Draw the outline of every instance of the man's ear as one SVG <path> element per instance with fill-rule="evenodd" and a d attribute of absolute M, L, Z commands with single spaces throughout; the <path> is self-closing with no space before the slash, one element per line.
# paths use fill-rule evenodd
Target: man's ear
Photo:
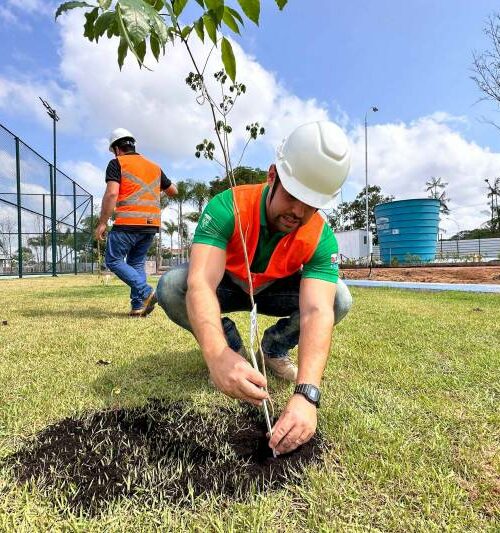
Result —
<path fill-rule="evenodd" d="M 275 180 L 277 173 L 276 167 L 275 164 L 271 164 L 268 171 L 267 178 L 267 182 L 269 186 L 272 186 Z"/>

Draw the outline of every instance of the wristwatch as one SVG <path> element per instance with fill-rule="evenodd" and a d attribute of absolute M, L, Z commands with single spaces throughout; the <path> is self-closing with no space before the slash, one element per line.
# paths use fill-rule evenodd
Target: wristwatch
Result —
<path fill-rule="evenodd" d="M 294 390 L 294 394 L 300 394 L 306 398 L 309 402 L 313 404 L 318 408 L 320 407 L 320 400 L 321 394 L 319 388 L 311 384 L 297 384 Z"/>

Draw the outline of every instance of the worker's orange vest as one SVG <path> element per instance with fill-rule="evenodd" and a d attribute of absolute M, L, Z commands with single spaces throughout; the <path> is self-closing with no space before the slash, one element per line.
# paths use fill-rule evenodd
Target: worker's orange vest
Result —
<path fill-rule="evenodd" d="M 261 273 L 251 273 L 253 287 L 256 292 L 264 288 L 277 279 L 287 277 L 299 271 L 302 265 L 312 257 L 318 245 L 324 225 L 324 219 L 316 212 L 308 223 L 285 235 L 276 245 L 265 271 Z M 261 199 L 266 183 L 258 185 L 242 185 L 233 189 L 233 201 L 238 207 L 242 227 L 246 240 L 249 264 L 251 265 L 255 255 L 259 238 Z M 226 269 L 236 283 L 248 292 L 248 280 L 244 257 L 243 247 L 239 233 L 235 210 L 235 228 L 226 248 Z"/>
<path fill-rule="evenodd" d="M 115 225 L 160 226 L 160 193 L 161 171 L 159 166 L 138 154 L 131 154 L 117 157 L 121 168 L 121 179 L 118 197 L 115 210 Z"/>

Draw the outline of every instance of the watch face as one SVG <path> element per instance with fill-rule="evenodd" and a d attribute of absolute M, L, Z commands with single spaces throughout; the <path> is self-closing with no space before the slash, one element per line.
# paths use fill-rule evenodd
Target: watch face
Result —
<path fill-rule="evenodd" d="M 309 395 L 313 401 L 318 401 L 319 397 L 319 391 L 316 389 L 313 389 L 309 390 Z"/>

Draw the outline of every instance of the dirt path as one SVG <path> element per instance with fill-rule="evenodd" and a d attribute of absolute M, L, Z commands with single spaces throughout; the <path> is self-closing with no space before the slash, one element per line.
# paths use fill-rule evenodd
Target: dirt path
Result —
<path fill-rule="evenodd" d="M 373 268 L 369 279 L 376 280 L 403 281 L 426 282 L 496 284 L 500 284 L 500 266 L 492 266 L 470 267 L 465 266 L 463 267 L 412 267 L 390 268 Z M 348 279 L 368 279 L 369 269 L 364 268 L 360 269 L 351 269 L 343 268 L 341 271 L 341 277 Z"/>

